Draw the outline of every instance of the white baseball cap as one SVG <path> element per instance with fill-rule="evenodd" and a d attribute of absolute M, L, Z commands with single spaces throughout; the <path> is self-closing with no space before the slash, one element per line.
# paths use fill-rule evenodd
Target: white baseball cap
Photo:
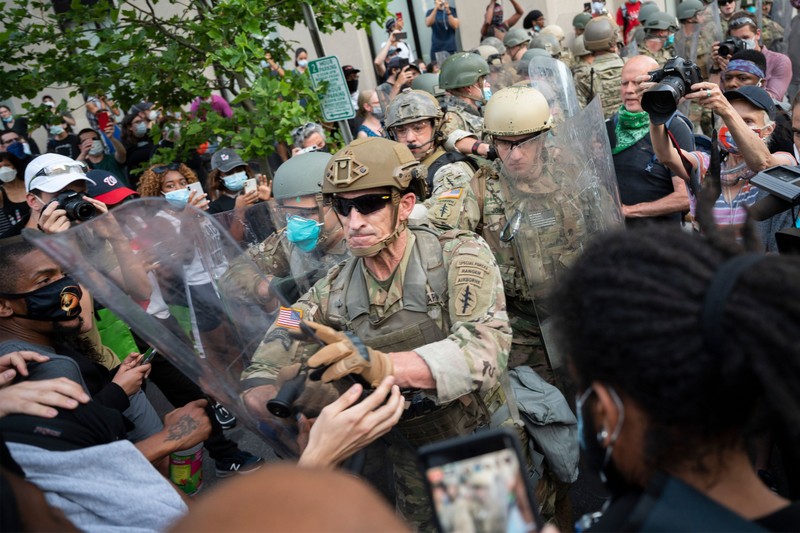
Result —
<path fill-rule="evenodd" d="M 25 171 L 25 180 L 26 192 L 36 189 L 48 193 L 56 193 L 76 181 L 83 180 L 94 185 L 94 181 L 85 176 L 88 169 L 85 164 L 59 154 L 47 153 L 34 158 L 28 165 Z"/>

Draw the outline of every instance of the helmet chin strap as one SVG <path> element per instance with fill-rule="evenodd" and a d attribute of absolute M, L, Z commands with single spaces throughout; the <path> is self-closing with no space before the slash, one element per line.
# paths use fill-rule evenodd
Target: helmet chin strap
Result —
<path fill-rule="evenodd" d="M 385 238 L 379 242 L 369 247 L 363 248 L 349 249 L 354 256 L 361 257 L 373 257 L 396 241 L 407 226 L 407 221 L 403 221 L 398 223 L 399 219 L 399 202 L 400 198 L 397 192 L 393 190 L 392 195 L 393 218 L 395 230 Z"/>

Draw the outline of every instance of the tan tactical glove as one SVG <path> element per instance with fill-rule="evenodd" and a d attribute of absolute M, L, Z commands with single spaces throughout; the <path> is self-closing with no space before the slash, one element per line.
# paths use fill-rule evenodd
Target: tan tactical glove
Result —
<path fill-rule="evenodd" d="M 305 322 L 327 346 L 320 349 L 308 360 L 308 365 L 313 368 L 328 367 L 322 375 L 322 381 L 327 383 L 341 378 L 349 374 L 360 374 L 373 387 L 377 387 L 384 378 L 393 374 L 393 365 L 389 356 L 382 352 L 366 347 L 357 336 L 338 331 L 326 326 L 310 321 Z"/>

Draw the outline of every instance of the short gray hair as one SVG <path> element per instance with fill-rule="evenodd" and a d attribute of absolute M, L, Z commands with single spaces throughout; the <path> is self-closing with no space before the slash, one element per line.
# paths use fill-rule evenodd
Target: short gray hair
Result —
<path fill-rule="evenodd" d="M 306 139 L 315 133 L 319 133 L 323 139 L 326 139 L 325 132 L 321 125 L 313 122 L 309 122 L 292 130 L 291 134 L 295 148 L 303 148 Z"/>

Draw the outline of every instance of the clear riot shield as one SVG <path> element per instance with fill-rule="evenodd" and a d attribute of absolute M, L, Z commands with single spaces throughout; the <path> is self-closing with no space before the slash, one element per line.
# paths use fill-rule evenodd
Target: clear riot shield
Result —
<path fill-rule="evenodd" d="M 674 47 L 676 56 L 695 62 L 697 58 L 697 51 L 701 28 L 700 24 L 696 24 L 691 32 L 687 34 L 684 28 L 681 28 L 675 35 Z"/>
<path fill-rule="evenodd" d="M 710 28 L 706 31 L 710 31 L 712 37 L 715 42 L 723 40 L 722 28 L 718 2 L 713 2 L 705 9 L 705 19 L 702 25 L 706 28 Z"/>
<path fill-rule="evenodd" d="M 226 229 L 229 235 L 244 248 L 249 247 L 261 242 L 275 232 L 276 226 L 272 218 L 271 202 L 259 202 L 243 210 L 235 209 L 211 215 L 219 224 L 222 228 Z"/>
<path fill-rule="evenodd" d="M 620 53 L 620 57 L 627 59 L 638 55 L 638 42 L 634 39 L 632 39 L 631 42 L 626 45 L 621 49 Z"/>
<path fill-rule="evenodd" d="M 595 98 L 587 107 L 555 128 L 547 135 L 532 140 L 538 147 L 514 147 L 504 158 L 500 178 L 506 200 L 505 208 L 507 223 L 501 234 L 501 239 L 512 243 L 533 299 L 540 324 L 544 324 L 549 314 L 545 301 L 554 285 L 576 260 L 591 236 L 612 228 L 621 227 L 623 219 L 610 148 L 599 98 Z M 548 346 L 553 368 L 557 368 L 561 362 L 552 360 L 554 351 Z"/>
<path fill-rule="evenodd" d="M 138 334 L 209 394 L 234 412 L 240 421 L 259 434 L 283 457 L 298 455 L 295 420 L 273 417 L 264 406 L 248 406 L 244 400 L 246 387 L 240 377 L 271 325 L 280 318 L 279 305 L 289 306 L 279 289 L 272 286 L 223 228 L 210 216 L 193 208 L 175 211 L 164 200 L 147 198 L 126 203 L 110 213 L 83 223 L 59 234 L 37 236 L 34 243 L 65 268 L 100 302 L 121 318 Z M 247 287 L 261 296 L 256 301 L 239 293 L 223 290 L 220 280 L 238 266 L 237 275 L 248 278 Z M 147 276 L 151 290 L 149 299 L 138 301 L 128 295 L 127 284 L 135 279 L 131 272 Z M 129 252 L 121 278 L 119 249 L 123 248 Z"/>
<path fill-rule="evenodd" d="M 758 28 L 763 28 L 763 0 L 756 0 L 755 4 L 757 24 Z"/>
<path fill-rule="evenodd" d="M 794 11 L 794 9 L 789 0 L 774 0 L 770 17 L 784 29 L 784 43 L 788 43 L 788 39 L 791 28 L 791 22 Z"/>
<path fill-rule="evenodd" d="M 534 57 L 530 62 L 528 69 L 531 86 L 539 90 L 545 97 L 549 103 L 551 112 L 557 124 L 562 122 L 567 118 L 576 115 L 580 110 L 574 83 L 574 78 L 568 67 L 561 61 L 552 58 Z"/>

